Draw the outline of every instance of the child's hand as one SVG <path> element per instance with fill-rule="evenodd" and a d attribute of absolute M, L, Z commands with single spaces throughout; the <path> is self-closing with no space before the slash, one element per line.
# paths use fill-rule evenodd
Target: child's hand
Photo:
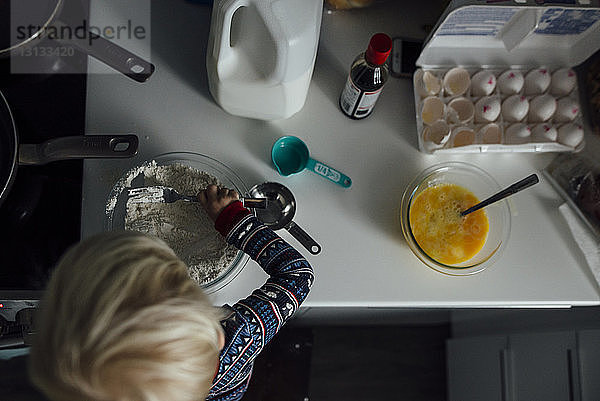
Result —
<path fill-rule="evenodd" d="M 219 188 L 215 185 L 209 185 L 205 190 L 200 192 L 198 196 L 200 202 L 203 206 L 210 218 L 215 222 L 222 210 L 232 202 L 240 199 L 237 191 L 225 188 Z"/>

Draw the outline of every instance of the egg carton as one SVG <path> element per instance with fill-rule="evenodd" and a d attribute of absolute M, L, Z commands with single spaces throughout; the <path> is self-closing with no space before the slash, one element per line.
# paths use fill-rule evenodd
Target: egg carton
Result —
<path fill-rule="evenodd" d="M 418 69 L 413 76 L 419 146 L 420 151 L 428 153 L 446 152 L 453 153 L 506 152 L 574 152 L 584 148 L 583 127 L 576 74 L 569 68 L 559 68 L 552 71 L 541 66 L 533 68 L 498 68 L 460 67 L 433 69 Z"/>

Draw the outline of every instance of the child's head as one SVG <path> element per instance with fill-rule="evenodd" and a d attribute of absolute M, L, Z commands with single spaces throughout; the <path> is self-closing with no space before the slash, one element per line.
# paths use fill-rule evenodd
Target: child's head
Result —
<path fill-rule="evenodd" d="M 35 340 L 31 351 L 30 374 L 32 380 L 51 400 L 172 401 L 202 400 L 206 397 L 217 367 L 223 336 L 219 321 L 221 316 L 195 282 L 189 278 L 185 265 L 163 241 L 132 232 L 102 234 L 84 241 L 67 252 L 60 261 L 50 281 L 42 302 Z"/>

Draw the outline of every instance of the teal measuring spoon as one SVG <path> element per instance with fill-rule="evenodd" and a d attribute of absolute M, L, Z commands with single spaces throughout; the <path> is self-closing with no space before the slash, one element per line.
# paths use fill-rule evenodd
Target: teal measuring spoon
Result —
<path fill-rule="evenodd" d="M 315 160 L 310 157 L 307 145 L 300 139 L 294 136 L 285 136 L 280 138 L 274 143 L 271 154 L 273 163 L 281 175 L 286 176 L 300 172 L 306 169 L 339 185 L 346 188 L 350 187 L 352 182 L 349 177 L 319 161 Z"/>

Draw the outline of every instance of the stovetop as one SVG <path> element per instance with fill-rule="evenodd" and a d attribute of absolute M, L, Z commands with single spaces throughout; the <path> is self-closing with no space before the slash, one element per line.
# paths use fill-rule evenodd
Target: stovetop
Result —
<path fill-rule="evenodd" d="M 0 302 L 10 299 L 38 299 L 56 262 L 68 247 L 78 241 L 80 236 L 82 160 L 56 162 L 42 166 L 18 166 L 16 178 L 7 198 L 0 207 L 0 243 L 2 248 L 0 263 Z M 39 143 L 54 137 L 84 134 L 85 122 L 86 74 L 62 74 L 18 75 L 10 74 L 8 60 L 0 60 L 0 89 L 4 94 L 9 104 L 17 127 L 20 143 Z M 86 55 L 80 55 L 82 64 L 86 63 Z"/>
<path fill-rule="evenodd" d="M 62 254 L 80 239 L 80 226 L 83 164 L 81 160 L 55 162 L 41 166 L 19 166 L 12 186 L 0 207 L 0 350 L 27 344 L 33 323 L 34 310 L 37 305 L 53 269 Z M 41 143 L 49 139 L 63 136 L 84 135 L 85 125 L 87 55 L 73 51 L 67 59 L 54 53 L 48 57 L 36 56 L 29 59 L 22 57 L 20 66 L 29 65 L 36 74 L 15 74 L 15 68 L 11 73 L 11 58 L 0 58 L 0 91 L 4 94 L 14 119 L 20 144 Z M 89 1 L 72 2 L 81 17 L 89 19 Z M 41 42 L 39 46 L 51 46 L 51 42 Z"/>

